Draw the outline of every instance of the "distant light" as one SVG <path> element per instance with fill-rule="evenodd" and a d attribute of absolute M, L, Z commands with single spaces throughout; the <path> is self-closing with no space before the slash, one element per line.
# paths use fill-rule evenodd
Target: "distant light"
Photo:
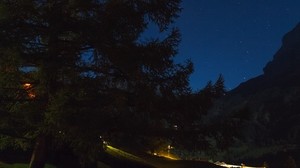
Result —
<path fill-rule="evenodd" d="M 173 125 L 173 129 L 178 130 L 178 125 L 174 124 L 176 125 Z"/>
<path fill-rule="evenodd" d="M 220 162 L 218 161 L 213 164 L 223 167 L 230 168 L 267 168 L 263 166 L 264 167 L 256 167 L 246 166 L 246 165 L 242 163 L 241 165 L 237 165 L 227 164 L 224 162 Z"/>
<path fill-rule="evenodd" d="M 29 89 L 33 86 L 29 83 L 24 83 L 26 84 L 23 84 L 24 89 Z"/>
<path fill-rule="evenodd" d="M 174 147 L 170 145 L 169 144 L 167 148 L 170 149 L 174 149 Z"/>
<path fill-rule="evenodd" d="M 32 99 L 36 97 L 36 95 L 32 92 L 34 91 L 30 90 L 32 88 L 32 84 L 28 83 L 24 83 L 26 84 L 23 84 L 23 88 L 27 91 L 28 95 L 29 98 Z"/>
<path fill-rule="evenodd" d="M 29 98 L 35 98 L 36 97 L 35 94 L 31 93 L 28 93 Z"/>
<path fill-rule="evenodd" d="M 168 149 L 171 149 L 171 147 L 172 146 L 168 145 Z"/>

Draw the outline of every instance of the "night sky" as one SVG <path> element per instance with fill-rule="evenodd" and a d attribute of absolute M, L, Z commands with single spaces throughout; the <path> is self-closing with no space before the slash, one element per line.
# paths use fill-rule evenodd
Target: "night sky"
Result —
<path fill-rule="evenodd" d="M 259 75 L 263 73 L 263 68 L 267 62 L 272 60 L 273 56 L 281 45 L 282 36 L 296 26 L 300 19 L 300 0 L 183 0 L 182 5 L 183 9 L 175 24 L 181 30 L 182 36 L 182 40 L 179 49 L 179 53 L 175 61 L 182 61 L 186 59 L 191 59 L 194 64 L 195 71 L 190 78 L 190 84 L 193 90 L 197 90 L 203 88 L 209 80 L 215 81 L 220 73 L 224 75 L 226 88 L 229 90 L 237 86 L 242 82 Z"/>

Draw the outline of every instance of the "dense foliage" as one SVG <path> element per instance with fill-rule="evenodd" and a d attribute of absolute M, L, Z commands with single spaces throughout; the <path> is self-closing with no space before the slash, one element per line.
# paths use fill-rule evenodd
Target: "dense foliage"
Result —
<path fill-rule="evenodd" d="M 156 105 L 162 97 L 171 97 L 189 92 L 188 77 L 192 70 L 192 64 L 188 61 L 184 64 L 175 64 L 173 60 L 180 40 L 180 33 L 176 28 L 170 29 L 170 25 L 178 15 L 180 0 L 153 1 L 143 0 L 100 0 L 17 0 L 2 0 L 0 4 L 0 113 L 0 122 L 1 146 L 7 146 L 7 139 L 14 138 L 14 145 L 30 148 L 33 141 L 37 142 L 32 156 L 31 167 L 42 167 L 45 161 L 44 154 L 52 144 L 52 150 L 67 145 L 83 164 L 92 162 L 97 154 L 100 135 L 115 135 L 121 132 L 131 132 L 140 133 L 150 126 L 151 120 L 163 114 Z M 168 35 L 164 38 L 143 39 L 143 35 L 149 24 L 157 25 L 160 31 Z"/>

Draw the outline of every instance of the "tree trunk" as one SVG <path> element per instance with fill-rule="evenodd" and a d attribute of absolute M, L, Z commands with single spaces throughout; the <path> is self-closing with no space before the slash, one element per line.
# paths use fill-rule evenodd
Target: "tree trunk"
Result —
<path fill-rule="evenodd" d="M 30 163 L 29 168 L 43 168 L 45 164 L 46 160 L 46 137 L 44 136 L 39 136 L 36 141 L 36 143 L 32 154 Z"/>

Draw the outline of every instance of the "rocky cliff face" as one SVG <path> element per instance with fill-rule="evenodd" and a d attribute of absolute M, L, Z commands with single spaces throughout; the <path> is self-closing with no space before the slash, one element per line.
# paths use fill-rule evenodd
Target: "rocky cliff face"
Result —
<path fill-rule="evenodd" d="M 230 93 L 251 94 L 267 89 L 271 87 L 285 87 L 300 86 L 300 22 L 294 29 L 286 34 L 283 38 L 281 47 L 274 56 L 272 61 L 267 64 L 264 69 L 264 74 L 243 83 Z"/>
<path fill-rule="evenodd" d="M 218 101 L 213 109 L 209 112 L 210 118 L 217 118 L 231 122 L 237 122 L 240 130 L 240 134 L 246 139 L 252 142 L 263 143 L 267 143 L 270 141 L 283 141 L 287 143 L 295 143 L 300 145 L 300 22 L 295 28 L 284 36 L 282 42 L 282 46 L 274 56 L 273 60 L 266 65 L 264 69 L 264 74 L 243 83 L 235 89 L 230 92 L 222 100 Z"/>
<path fill-rule="evenodd" d="M 282 41 L 282 46 L 275 55 L 272 61 L 268 63 L 264 69 L 264 75 L 270 77 L 270 78 L 283 77 L 287 75 L 289 76 L 294 75 L 299 75 L 300 73 L 300 22 L 294 29 L 285 35 Z"/>

